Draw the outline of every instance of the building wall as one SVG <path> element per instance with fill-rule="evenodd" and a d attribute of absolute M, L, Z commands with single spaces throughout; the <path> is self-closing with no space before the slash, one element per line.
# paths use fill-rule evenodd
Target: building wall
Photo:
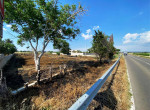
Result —
<path fill-rule="evenodd" d="M 83 53 L 71 53 L 71 56 L 83 56 Z"/>

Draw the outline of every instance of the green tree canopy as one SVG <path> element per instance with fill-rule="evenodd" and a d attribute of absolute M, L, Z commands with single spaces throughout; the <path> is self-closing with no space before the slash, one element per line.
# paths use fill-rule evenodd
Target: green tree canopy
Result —
<path fill-rule="evenodd" d="M 102 58 L 106 57 L 107 59 L 107 56 L 110 60 L 113 56 L 115 51 L 114 45 L 113 47 L 113 42 L 112 42 L 108 40 L 109 36 L 104 35 L 101 31 L 97 30 L 99 31 L 95 31 L 95 35 L 93 37 L 92 48 L 89 49 L 89 51 L 91 51 L 97 54 L 98 60 L 99 58 L 100 63 L 102 63 Z"/>
<path fill-rule="evenodd" d="M 95 52 L 98 56 L 98 58 L 101 64 L 102 60 L 102 58 L 106 55 L 107 51 L 107 39 L 102 32 L 98 30 L 98 31 L 99 32 L 95 31 L 95 35 L 93 36 L 93 40 L 92 44 L 93 52 Z"/>
<path fill-rule="evenodd" d="M 57 39 L 53 45 L 55 49 L 59 49 L 61 53 L 68 54 L 69 54 L 69 49 L 70 51 L 69 44 L 69 43 L 64 40 L 63 40 L 59 38 L 60 39 Z"/>
<path fill-rule="evenodd" d="M 44 53 L 45 49 L 49 43 L 50 42 L 54 43 L 56 39 L 60 38 L 61 39 L 70 39 L 75 38 L 78 33 L 79 35 L 80 30 L 76 27 L 77 21 L 77 16 L 81 15 L 85 11 L 80 4 L 79 4 L 78 8 L 76 5 L 69 5 L 67 4 L 63 6 L 59 3 L 58 5 L 58 0 L 48 0 L 50 1 L 44 0 L 5 0 L 5 17 L 4 21 L 7 23 L 12 25 L 11 29 L 19 34 L 18 37 L 18 44 L 22 45 L 22 46 L 26 43 L 24 42 L 29 42 L 34 52 L 34 58 L 36 70 L 40 70 L 40 60 Z M 42 41 L 42 49 L 40 54 L 38 54 L 38 48 L 39 40 Z"/>
<path fill-rule="evenodd" d="M 11 54 L 17 51 L 17 50 L 15 46 L 10 39 L 5 39 L 7 40 L 3 41 L 0 39 L 0 53 L 7 54 Z M 9 41 L 9 42 L 8 43 L 8 41 Z"/>

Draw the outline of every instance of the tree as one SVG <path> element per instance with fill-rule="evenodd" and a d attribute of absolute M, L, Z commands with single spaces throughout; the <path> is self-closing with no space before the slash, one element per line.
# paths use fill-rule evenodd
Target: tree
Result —
<path fill-rule="evenodd" d="M 3 42 L 7 43 L 11 43 L 12 45 L 13 41 L 9 39 L 5 39 L 5 41 Z"/>
<path fill-rule="evenodd" d="M 68 54 L 69 54 L 69 49 L 70 51 L 69 44 L 69 43 L 64 40 L 63 40 L 59 38 L 58 40 L 57 38 L 57 42 L 56 40 L 53 45 L 55 49 L 59 49 L 61 53 Z"/>
<path fill-rule="evenodd" d="M 108 42 L 108 48 L 107 46 L 108 50 L 108 58 L 111 59 L 112 59 L 114 54 L 116 50 L 114 46 L 114 43 L 112 42 Z"/>
<path fill-rule="evenodd" d="M 29 43 L 33 50 L 34 54 L 35 69 L 38 71 L 37 78 L 38 83 L 40 80 L 40 60 L 43 55 L 45 51 L 45 49 L 49 43 L 49 42 L 53 42 L 54 43 L 58 38 L 63 39 L 70 39 L 75 38 L 78 33 L 79 35 L 80 30 L 78 28 L 74 28 L 77 23 L 77 22 L 76 18 L 85 11 L 80 4 L 77 8 L 76 5 L 69 5 L 67 4 L 63 6 L 62 5 L 58 6 L 58 0 L 52 0 L 48 1 L 44 0 L 6 0 L 5 3 L 5 22 L 10 24 L 12 25 L 11 29 L 19 34 L 18 38 L 18 43 L 22 46 L 26 43 L 24 42 L 29 42 Z M 38 53 L 39 40 L 42 41 L 42 48 L 41 53 Z"/>
<path fill-rule="evenodd" d="M 93 48 L 91 48 L 87 49 L 87 51 L 88 53 L 92 53 L 93 52 Z"/>
<path fill-rule="evenodd" d="M 17 51 L 16 47 L 15 46 L 10 39 L 8 39 L 4 41 L 3 42 L 0 38 L 0 53 L 7 54 L 11 54 Z M 8 41 L 9 41 L 9 42 L 8 43 Z"/>
<path fill-rule="evenodd" d="M 100 62 L 101 64 L 102 62 L 102 58 L 105 58 L 103 57 L 110 59 L 112 59 L 115 52 L 114 42 L 113 41 L 111 37 L 104 34 L 100 31 L 98 30 L 99 31 L 95 31 L 95 35 L 93 37 L 92 48 L 88 49 L 89 52 L 95 52 L 97 55 Z"/>
<path fill-rule="evenodd" d="M 80 30 L 78 28 L 74 28 L 77 22 L 76 18 L 85 11 L 80 4 L 77 8 L 76 5 L 71 5 L 71 6 L 67 4 L 63 6 L 58 6 L 58 0 L 49 0 L 51 1 L 39 0 L 34 1 L 32 0 L 6 0 L 5 3 L 5 22 L 11 24 L 12 24 L 12 30 L 18 33 L 19 33 L 18 40 L 18 44 L 22 45 L 22 46 L 26 43 L 24 42 L 29 42 L 31 47 L 32 47 L 34 54 L 34 58 L 36 70 L 40 70 L 40 60 L 44 53 L 45 48 L 46 48 L 50 41 L 54 43 L 58 38 L 63 39 L 68 39 L 75 38 L 78 33 L 79 35 Z M 40 54 L 38 54 L 38 48 L 39 40 L 43 42 L 43 45 L 42 50 Z"/>
<path fill-rule="evenodd" d="M 107 38 L 102 32 L 98 30 L 99 31 L 95 31 L 95 35 L 93 37 L 92 48 L 93 52 L 97 54 L 97 58 L 98 58 L 100 63 L 102 63 L 102 58 L 106 56 L 108 51 L 108 43 Z"/>

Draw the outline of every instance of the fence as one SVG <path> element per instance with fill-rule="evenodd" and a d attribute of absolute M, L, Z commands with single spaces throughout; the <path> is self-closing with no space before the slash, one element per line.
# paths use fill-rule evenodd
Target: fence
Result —
<path fill-rule="evenodd" d="M 84 94 L 68 109 L 71 110 L 86 110 L 86 109 L 96 95 L 97 93 L 103 85 L 113 70 L 120 60 L 121 55 L 118 59 L 106 72 L 92 87 Z"/>

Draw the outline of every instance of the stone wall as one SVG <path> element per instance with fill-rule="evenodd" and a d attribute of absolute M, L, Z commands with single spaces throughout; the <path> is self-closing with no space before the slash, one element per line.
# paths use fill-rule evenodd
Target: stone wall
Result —
<path fill-rule="evenodd" d="M 0 54 L 0 61 L 4 58 L 4 54 Z"/>
<path fill-rule="evenodd" d="M 1 56 L 0 63 L 0 69 L 2 69 L 12 57 L 13 55 L 12 53 L 11 55 L 5 56 Z"/>

